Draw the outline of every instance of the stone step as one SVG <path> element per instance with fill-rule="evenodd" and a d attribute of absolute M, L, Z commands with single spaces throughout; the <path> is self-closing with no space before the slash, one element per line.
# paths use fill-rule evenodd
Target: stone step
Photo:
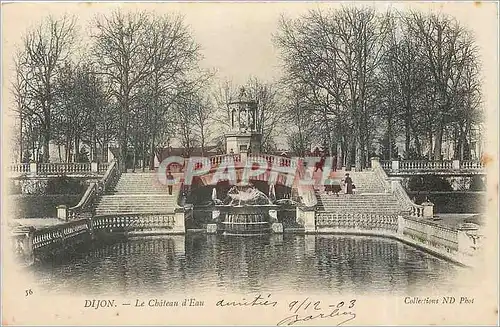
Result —
<path fill-rule="evenodd" d="M 96 207 L 96 214 L 100 215 L 132 213 L 173 213 L 177 203 L 179 185 L 173 185 L 173 195 L 168 194 L 168 185 L 161 184 L 157 174 L 153 172 L 123 173 L 117 183 L 113 190 L 108 191 L 108 195 L 102 196 Z"/>

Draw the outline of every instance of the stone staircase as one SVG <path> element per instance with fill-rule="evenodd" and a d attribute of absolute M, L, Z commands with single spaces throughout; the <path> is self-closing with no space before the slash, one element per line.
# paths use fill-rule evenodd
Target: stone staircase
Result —
<path fill-rule="evenodd" d="M 126 214 L 143 214 L 152 213 L 156 214 L 163 213 L 173 213 L 176 206 L 179 191 L 178 186 L 174 186 L 172 195 L 168 195 L 168 186 L 160 183 L 156 173 L 122 173 L 122 174 L 116 185 L 112 190 L 108 190 L 106 195 L 102 196 L 97 205 L 95 214 L 96 216 Z"/>
<path fill-rule="evenodd" d="M 402 210 L 399 203 L 394 195 L 388 193 L 370 194 L 366 193 L 362 194 L 339 194 L 339 196 L 333 195 L 329 195 L 317 191 L 316 194 L 318 200 L 317 211 L 322 211 L 344 213 L 374 213 L 397 214 Z"/>
<path fill-rule="evenodd" d="M 378 180 L 375 174 L 371 171 L 353 172 L 355 171 L 338 171 L 334 173 L 335 175 L 335 179 L 338 179 L 339 181 L 344 178 L 346 173 L 349 173 L 350 177 L 352 178 L 353 182 L 356 186 L 356 190 L 358 194 L 365 193 L 384 193 L 384 187 L 382 183 Z"/>
<path fill-rule="evenodd" d="M 337 171 L 335 178 L 342 179 L 345 175 L 345 173 L 349 173 L 356 187 L 356 194 L 349 194 L 339 193 L 339 196 L 332 194 L 326 194 L 323 187 L 316 188 L 315 192 L 318 202 L 317 207 L 317 211 L 330 212 L 351 214 L 358 213 L 370 213 L 393 214 L 400 213 L 402 209 L 401 205 L 395 196 L 391 193 L 385 193 L 384 186 L 377 178 L 374 172 L 370 171 L 356 172 Z"/>

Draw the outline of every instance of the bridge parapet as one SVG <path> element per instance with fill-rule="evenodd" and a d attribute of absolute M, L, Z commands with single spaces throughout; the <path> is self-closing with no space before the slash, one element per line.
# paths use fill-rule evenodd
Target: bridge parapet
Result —
<path fill-rule="evenodd" d="M 212 169 L 217 168 L 220 164 L 227 163 L 233 163 L 238 166 L 243 166 L 246 162 L 263 163 L 267 163 L 270 165 L 277 165 L 285 167 L 296 167 L 296 161 L 286 157 L 266 154 L 226 154 L 224 155 L 218 155 L 209 157 L 209 161 Z"/>

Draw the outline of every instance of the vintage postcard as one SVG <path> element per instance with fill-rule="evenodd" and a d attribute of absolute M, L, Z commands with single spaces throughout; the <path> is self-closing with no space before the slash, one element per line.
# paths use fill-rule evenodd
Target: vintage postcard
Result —
<path fill-rule="evenodd" d="M 1 205 L 2 325 L 259 325 L 263 326 L 498 325 L 498 4 L 494 2 L 114 2 L 2 2 L 2 180 Z"/>

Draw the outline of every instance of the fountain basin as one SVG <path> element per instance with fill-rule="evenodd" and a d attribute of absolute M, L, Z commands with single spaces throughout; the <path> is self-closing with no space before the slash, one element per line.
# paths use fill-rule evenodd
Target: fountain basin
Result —
<path fill-rule="evenodd" d="M 273 205 L 264 205 L 254 206 L 250 205 L 238 206 L 217 205 L 216 208 L 220 213 L 217 220 L 217 232 L 227 235 L 258 235 L 267 234 L 272 232 L 271 226 L 274 220 L 269 213 L 270 210 L 275 210 L 277 206 Z"/>

